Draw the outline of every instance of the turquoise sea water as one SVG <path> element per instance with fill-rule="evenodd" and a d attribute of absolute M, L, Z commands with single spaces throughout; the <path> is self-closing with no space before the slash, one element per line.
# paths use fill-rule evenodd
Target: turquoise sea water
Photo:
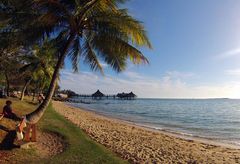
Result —
<path fill-rule="evenodd" d="M 198 137 L 216 140 L 226 142 L 233 144 L 240 145 L 240 100 L 232 99 L 138 99 L 130 101 L 128 100 L 96 100 L 75 98 L 91 104 L 77 103 L 71 103 L 71 105 L 93 111 L 105 115 L 128 121 L 144 126 L 155 129 L 158 129 L 181 134 L 188 136 Z"/>

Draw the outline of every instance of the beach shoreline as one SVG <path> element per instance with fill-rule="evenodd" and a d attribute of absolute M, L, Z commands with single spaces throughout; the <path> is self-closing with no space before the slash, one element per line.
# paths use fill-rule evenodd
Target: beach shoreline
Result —
<path fill-rule="evenodd" d="M 181 135 L 140 125 L 135 123 L 105 115 L 92 111 L 71 106 L 69 104 L 65 104 L 61 102 L 52 102 L 56 111 L 65 116 L 69 120 L 85 131 L 90 137 L 119 154 L 124 158 L 134 163 L 148 162 L 152 163 L 157 162 L 165 162 L 172 163 L 177 161 L 185 163 L 196 161 L 202 163 L 236 163 L 240 162 L 240 147 L 211 140 L 200 138 Z"/>
<path fill-rule="evenodd" d="M 143 124 L 128 120 L 127 119 L 125 120 L 115 116 L 106 114 L 92 110 L 92 109 L 80 107 L 75 106 L 70 103 L 65 103 L 66 105 L 71 106 L 80 110 L 81 110 L 92 113 L 96 115 L 102 116 L 102 117 L 115 120 L 118 121 L 128 124 L 132 126 L 135 126 L 139 128 L 143 128 L 146 130 L 152 131 L 154 132 L 158 132 L 175 137 L 176 137 L 187 140 L 193 140 L 204 143 L 213 145 L 220 146 L 228 148 L 236 149 L 240 149 L 240 144 L 231 143 L 227 141 L 222 141 L 222 140 L 204 137 L 196 136 L 189 134 L 183 133 L 179 131 L 170 130 L 170 129 L 159 128 L 155 128 L 150 125 Z"/>

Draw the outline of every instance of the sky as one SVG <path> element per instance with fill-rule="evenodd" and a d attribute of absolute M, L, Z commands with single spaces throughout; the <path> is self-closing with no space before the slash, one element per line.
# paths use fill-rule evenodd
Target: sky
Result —
<path fill-rule="evenodd" d="M 72 73 L 70 61 L 66 60 L 65 68 L 61 71 L 60 89 L 70 89 L 80 94 L 91 94 L 98 89 L 107 94 L 113 94 L 121 92 L 128 92 L 133 91 L 138 97 L 147 98 L 240 98 L 240 0 L 131 0 L 124 5 L 132 16 L 143 22 L 153 47 L 151 50 L 143 48 L 140 50 L 150 61 L 150 65 L 134 65 L 130 63 L 125 71 L 121 73 L 113 72 L 110 67 L 103 63 L 105 74 L 103 76 L 97 72 L 92 72 L 87 65 L 80 63 L 80 69 L 79 73 Z"/>

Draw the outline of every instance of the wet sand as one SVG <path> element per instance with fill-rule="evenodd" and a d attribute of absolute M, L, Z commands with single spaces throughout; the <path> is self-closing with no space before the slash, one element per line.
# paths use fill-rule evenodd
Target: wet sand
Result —
<path fill-rule="evenodd" d="M 98 114 L 69 106 L 61 102 L 54 101 L 53 105 L 56 111 L 85 131 L 89 136 L 99 143 L 104 145 L 121 156 L 123 158 L 128 160 L 133 163 L 240 163 L 240 150 L 217 145 L 212 142 L 210 142 L 198 140 L 186 139 L 160 131 L 155 131 L 131 124 L 127 123 L 127 122 L 99 115 Z"/>

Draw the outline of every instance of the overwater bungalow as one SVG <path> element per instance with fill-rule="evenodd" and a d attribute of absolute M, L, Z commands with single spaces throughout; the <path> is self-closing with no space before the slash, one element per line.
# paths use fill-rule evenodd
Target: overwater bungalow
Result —
<path fill-rule="evenodd" d="M 105 95 L 101 92 L 98 90 L 93 94 L 92 95 L 92 99 L 102 99 Z"/>
<path fill-rule="evenodd" d="M 100 90 L 97 90 L 96 92 L 90 95 L 77 95 L 80 97 L 84 97 L 84 98 L 88 97 L 92 97 L 92 99 L 97 99 L 99 100 L 104 98 L 109 99 L 116 99 L 129 100 L 133 100 L 137 97 L 133 92 L 127 93 L 121 92 L 123 93 L 119 93 L 116 95 L 107 95 L 103 94 Z"/>
<path fill-rule="evenodd" d="M 132 100 L 136 98 L 137 97 L 133 92 L 127 93 L 123 93 L 125 92 L 121 93 L 118 93 L 117 96 L 118 98 L 126 100 Z"/>
<path fill-rule="evenodd" d="M 131 99 L 135 99 L 137 96 L 132 92 L 131 91 L 128 95 L 128 98 Z"/>

